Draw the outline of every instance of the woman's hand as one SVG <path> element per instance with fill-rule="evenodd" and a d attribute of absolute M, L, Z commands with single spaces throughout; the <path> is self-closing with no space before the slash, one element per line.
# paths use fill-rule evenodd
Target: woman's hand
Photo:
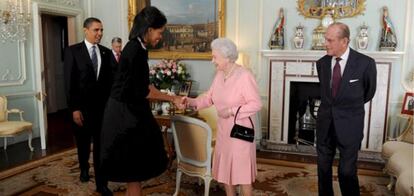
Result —
<path fill-rule="evenodd" d="M 197 105 L 194 98 L 190 98 L 186 96 L 184 97 L 182 97 L 182 104 L 184 104 L 186 108 L 194 107 L 192 108 L 196 110 L 196 105 Z"/>
<path fill-rule="evenodd" d="M 173 101 L 172 101 L 177 108 L 180 109 L 185 109 L 186 107 L 186 103 L 185 105 L 186 100 L 185 97 L 177 96 L 171 96 L 173 97 Z"/>

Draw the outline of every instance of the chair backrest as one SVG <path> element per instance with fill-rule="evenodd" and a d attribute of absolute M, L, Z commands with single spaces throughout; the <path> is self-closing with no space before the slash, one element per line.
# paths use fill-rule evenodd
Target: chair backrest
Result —
<path fill-rule="evenodd" d="M 7 119 L 7 98 L 4 96 L 0 96 L 0 122 L 8 120 Z"/>
<path fill-rule="evenodd" d="M 207 173 L 211 173 L 211 155 L 212 149 L 211 145 L 212 139 L 212 133 L 211 129 L 208 124 L 198 119 L 186 116 L 176 115 L 171 118 L 173 135 L 177 157 L 178 162 L 183 162 L 199 167 L 205 167 L 207 172 Z"/>
<path fill-rule="evenodd" d="M 211 128 L 213 132 L 213 138 L 215 138 L 216 130 L 217 132 L 217 126 L 218 116 L 216 108 L 213 104 L 212 106 L 198 110 L 198 116 L 200 116 Z"/>

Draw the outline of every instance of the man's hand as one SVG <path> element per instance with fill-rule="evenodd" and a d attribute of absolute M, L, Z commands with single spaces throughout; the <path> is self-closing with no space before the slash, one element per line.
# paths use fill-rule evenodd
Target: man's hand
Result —
<path fill-rule="evenodd" d="M 83 121 L 84 119 L 81 111 L 80 110 L 76 110 L 78 111 L 74 111 L 73 114 L 72 112 L 73 120 L 78 126 L 82 127 L 83 125 Z"/>
<path fill-rule="evenodd" d="M 186 101 L 185 97 L 177 96 L 173 96 L 173 102 L 176 107 L 181 110 L 181 109 L 185 109 L 186 108 L 185 101 Z"/>

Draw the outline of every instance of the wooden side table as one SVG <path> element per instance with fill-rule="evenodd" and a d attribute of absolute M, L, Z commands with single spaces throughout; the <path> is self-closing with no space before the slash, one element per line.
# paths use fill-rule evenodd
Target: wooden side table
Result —
<path fill-rule="evenodd" d="M 163 134 L 164 145 L 166 149 L 168 158 L 169 159 L 168 168 L 170 168 L 175 157 L 175 152 L 173 148 L 173 145 L 169 142 L 168 137 L 168 129 L 171 128 L 171 116 L 169 115 L 156 115 L 154 116 L 161 129 L 161 131 Z"/>

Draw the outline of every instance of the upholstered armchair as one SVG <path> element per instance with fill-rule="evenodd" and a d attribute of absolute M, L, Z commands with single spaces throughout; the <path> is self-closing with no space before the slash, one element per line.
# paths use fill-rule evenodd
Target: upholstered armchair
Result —
<path fill-rule="evenodd" d="M 410 117 L 407 128 L 402 132 L 400 136 L 393 140 L 388 141 L 383 144 L 382 151 L 382 156 L 386 163 L 384 170 L 390 177 L 390 182 L 387 186 L 389 190 L 395 189 L 396 195 L 413 195 L 413 147 L 414 149 L 413 140 L 413 119 L 414 118 Z"/>
<path fill-rule="evenodd" d="M 215 143 L 216 136 L 217 130 L 217 126 L 218 116 L 216 108 L 213 104 L 212 106 L 198 110 L 198 117 L 199 117 L 209 125 L 212 130 L 212 144 L 214 147 Z"/>
<path fill-rule="evenodd" d="M 0 96 L 0 137 L 4 137 L 4 148 L 6 151 L 7 147 L 7 138 L 10 137 L 14 137 L 18 135 L 23 133 L 27 133 L 28 135 L 28 145 L 30 149 L 30 151 L 34 151 L 31 143 L 32 137 L 32 123 L 28 122 L 23 119 L 23 111 L 18 109 L 12 109 L 8 110 L 7 107 L 7 98 L 4 96 Z M 20 118 L 20 120 L 9 120 L 9 115 L 11 114 L 18 114 Z"/>
<path fill-rule="evenodd" d="M 209 196 L 209 189 L 212 178 L 211 171 L 212 151 L 211 141 L 212 143 L 212 131 L 209 125 L 201 120 L 186 116 L 176 115 L 172 117 L 172 128 L 173 136 L 177 158 L 176 188 L 174 196 L 178 195 L 180 187 L 181 175 L 184 173 L 190 176 L 194 176 L 202 178 L 204 181 L 204 189 L 205 187 L 204 195 Z"/>

